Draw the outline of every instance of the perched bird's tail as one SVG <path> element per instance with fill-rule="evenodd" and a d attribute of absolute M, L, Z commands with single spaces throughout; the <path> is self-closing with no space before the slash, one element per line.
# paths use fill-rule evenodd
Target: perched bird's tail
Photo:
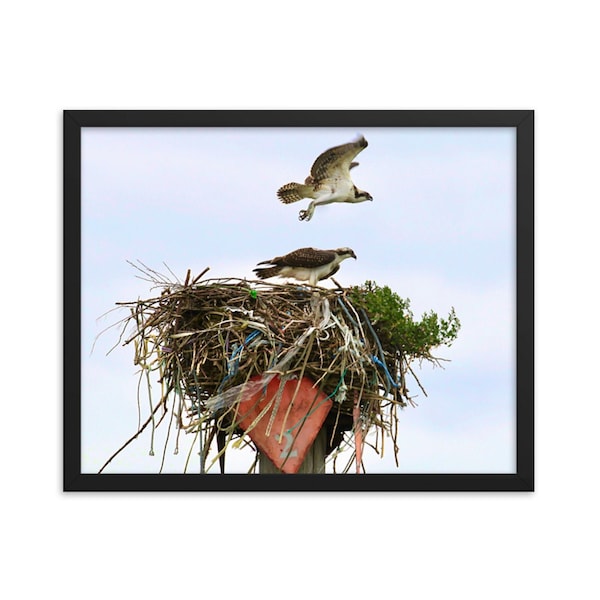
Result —
<path fill-rule="evenodd" d="M 287 204 L 295 202 L 303 199 L 312 197 L 312 186 L 293 182 L 283 185 L 277 192 L 277 196 L 283 203 Z"/>
<path fill-rule="evenodd" d="M 261 268 L 255 268 L 253 271 L 259 279 L 265 279 L 279 275 L 281 269 L 278 265 L 273 267 Z M 268 260 L 264 262 L 269 262 Z M 261 264 L 263 263 L 258 263 Z"/>

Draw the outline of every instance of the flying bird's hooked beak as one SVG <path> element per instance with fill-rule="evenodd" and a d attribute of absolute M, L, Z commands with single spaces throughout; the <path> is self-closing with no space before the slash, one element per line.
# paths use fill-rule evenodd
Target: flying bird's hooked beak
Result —
<path fill-rule="evenodd" d="M 357 259 L 357 257 L 355 253 L 354 252 L 353 250 L 350 255 L 352 257 L 355 259 Z"/>

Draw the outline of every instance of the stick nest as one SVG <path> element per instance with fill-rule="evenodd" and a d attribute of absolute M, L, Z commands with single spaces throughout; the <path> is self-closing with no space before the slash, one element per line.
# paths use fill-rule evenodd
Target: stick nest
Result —
<path fill-rule="evenodd" d="M 184 283 L 174 283 L 152 271 L 145 273 L 162 292 L 154 298 L 117 304 L 130 310 L 120 339 L 125 345 L 134 344 L 134 360 L 150 383 L 150 373 L 157 372 L 161 389 L 160 398 L 151 400 L 151 415 L 132 440 L 150 423 L 155 427 L 160 416 L 172 410 L 177 429 L 199 436 L 203 470 L 215 434 L 223 434 L 227 442 L 252 444 L 232 419 L 236 404 L 254 376 L 261 376 L 263 382 L 273 376 L 300 378 L 306 376 L 334 403 L 326 422 L 328 441 L 327 453 L 335 458 L 340 451 L 349 447 L 352 453 L 346 471 L 354 457 L 352 430 L 359 426 L 364 433 L 375 430 L 375 442 L 367 441 L 381 456 L 385 437 L 391 436 L 396 463 L 398 451 L 396 441 L 397 411 L 411 402 L 405 383 L 410 367 L 397 349 L 383 347 L 364 309 L 357 309 L 348 298 L 349 288 L 330 289 L 235 279 L 192 279 L 189 270 Z M 357 401 L 360 407 L 360 420 L 352 412 Z M 223 456 L 226 448 L 219 448 L 219 456 Z"/>

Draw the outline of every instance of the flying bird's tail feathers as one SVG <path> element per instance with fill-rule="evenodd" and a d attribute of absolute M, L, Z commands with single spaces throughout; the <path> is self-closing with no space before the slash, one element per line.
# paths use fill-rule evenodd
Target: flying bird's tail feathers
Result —
<path fill-rule="evenodd" d="M 292 203 L 303 199 L 312 197 L 312 186 L 293 182 L 284 185 L 277 191 L 277 195 L 282 202 L 286 204 Z"/>

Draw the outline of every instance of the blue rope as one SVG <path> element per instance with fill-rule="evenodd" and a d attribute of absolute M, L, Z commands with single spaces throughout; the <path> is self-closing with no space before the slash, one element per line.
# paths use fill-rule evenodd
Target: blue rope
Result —
<path fill-rule="evenodd" d="M 372 361 L 377 365 L 383 368 L 384 371 L 389 381 L 393 387 L 398 388 L 399 384 L 394 380 L 389 372 L 388 368 L 385 362 L 380 360 L 376 355 L 372 355 Z"/>
<path fill-rule="evenodd" d="M 243 343 L 238 346 L 233 352 L 231 356 L 228 360 L 228 373 L 223 379 L 218 388 L 217 393 L 221 392 L 226 382 L 237 374 L 239 367 L 239 355 L 244 347 L 245 347 L 256 337 L 263 332 L 259 330 L 255 330 L 247 336 Z"/>
<path fill-rule="evenodd" d="M 339 304 L 342 308 L 345 313 L 352 323 L 360 330 L 360 328 L 358 324 L 351 314 L 346 306 L 342 300 L 340 296 L 339 298 L 339 295 L 337 299 Z"/>
<path fill-rule="evenodd" d="M 384 353 L 379 339 L 371 323 L 365 310 L 361 308 L 360 311 L 371 333 L 378 348 L 381 358 L 384 359 Z M 386 362 L 373 354 L 372 359 L 375 364 L 383 368 L 389 383 L 395 388 L 399 388 L 399 385 L 390 374 Z M 338 302 L 347 316 L 354 325 L 360 330 L 360 328 L 357 323 L 340 297 L 338 297 Z M 386 386 L 386 393 L 389 393 L 389 387 Z M 361 342 L 365 343 L 362 339 Z"/>
<path fill-rule="evenodd" d="M 374 355 L 372 357 L 373 362 L 377 365 L 383 367 L 385 373 L 389 382 L 390 382 L 394 388 L 399 388 L 399 384 L 393 379 L 389 371 L 385 362 L 385 356 L 379 339 L 371 323 L 365 310 L 361 308 L 361 312 L 370 331 L 375 341 L 378 348 L 381 359 Z M 389 393 L 389 387 L 386 386 L 386 393 Z"/>

